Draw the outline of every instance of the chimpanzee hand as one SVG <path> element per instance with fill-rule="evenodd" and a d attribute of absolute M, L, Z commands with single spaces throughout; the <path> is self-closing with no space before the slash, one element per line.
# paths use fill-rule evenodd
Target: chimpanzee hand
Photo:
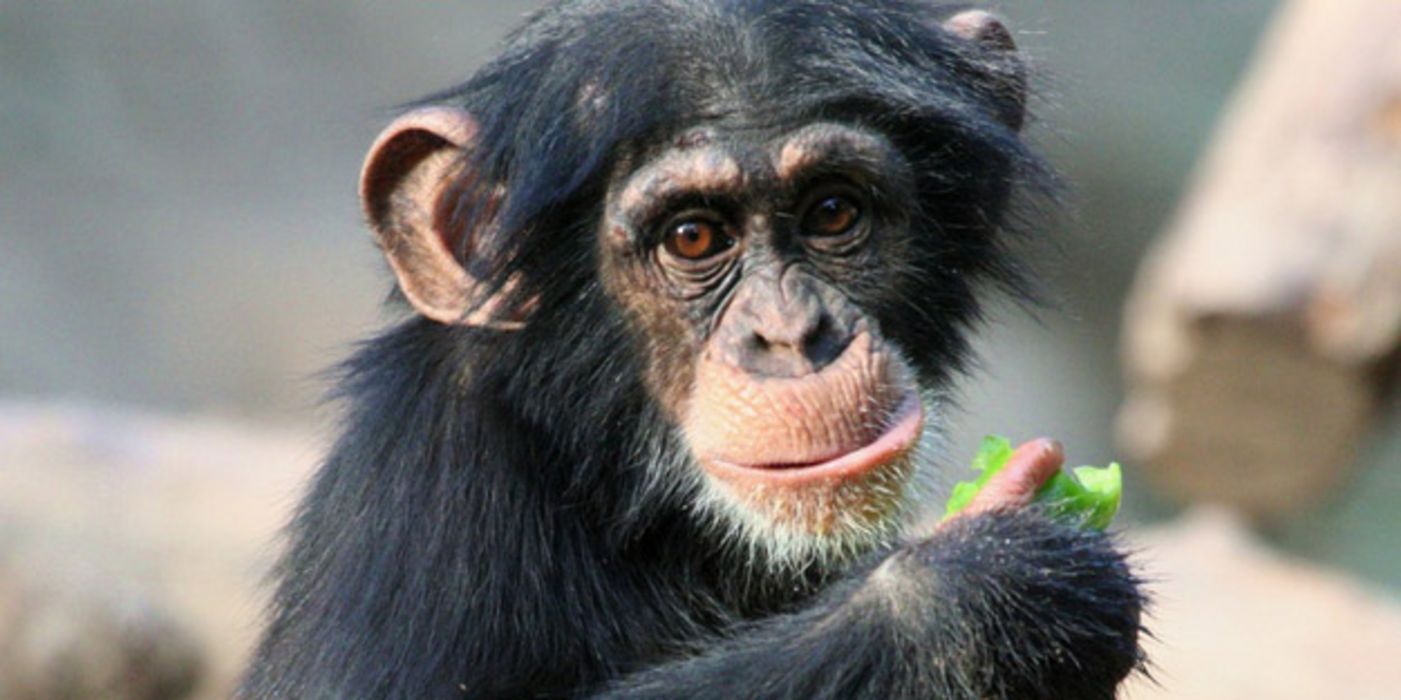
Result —
<path fill-rule="evenodd" d="M 1042 438 L 1020 445 L 1008 460 L 1003 470 L 996 474 L 965 509 L 959 512 L 958 517 L 965 517 L 1000 510 L 1026 507 L 1032 503 L 1038 490 L 1062 468 L 1064 461 L 1063 449 L 1060 443 L 1046 438 Z"/>
<path fill-rule="evenodd" d="M 864 585 L 885 590 L 894 609 L 913 591 L 935 598 L 915 609 L 933 637 L 925 641 L 938 649 L 965 648 L 958 664 L 939 669 L 947 678 L 932 687 L 960 689 L 970 697 L 1044 698 L 1113 698 L 1117 684 L 1140 663 L 1137 640 L 1142 599 L 1137 582 L 1109 537 L 1054 520 L 1032 504 L 1037 491 L 1063 467 L 1063 449 L 1055 440 L 1039 439 L 1020 446 L 1005 466 L 960 514 L 940 524 L 933 536 L 890 555 Z"/>

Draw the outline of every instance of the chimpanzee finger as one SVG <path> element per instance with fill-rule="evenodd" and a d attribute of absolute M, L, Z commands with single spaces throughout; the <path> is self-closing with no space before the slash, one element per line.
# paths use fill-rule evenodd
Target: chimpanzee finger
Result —
<path fill-rule="evenodd" d="M 1019 446 L 1002 469 L 988 482 L 963 512 L 970 515 L 994 510 L 1023 507 L 1031 504 L 1038 490 L 1059 471 L 1064 463 L 1064 453 L 1062 445 L 1057 441 L 1047 438 L 1039 438 Z"/>

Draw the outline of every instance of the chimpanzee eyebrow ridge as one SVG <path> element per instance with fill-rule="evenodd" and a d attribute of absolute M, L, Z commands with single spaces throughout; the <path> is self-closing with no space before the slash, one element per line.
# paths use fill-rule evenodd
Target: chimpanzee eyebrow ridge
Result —
<path fill-rule="evenodd" d="M 639 170 L 629 178 L 616 199 L 617 214 L 625 221 L 634 222 L 648 221 L 659 215 L 669 202 L 690 194 L 722 196 L 739 194 L 749 185 L 749 179 L 739 162 L 731 155 L 716 147 L 708 146 L 670 152 L 654 163 Z"/>
<path fill-rule="evenodd" d="M 900 156 L 898 150 L 882 136 L 871 132 L 836 123 L 819 123 L 804 128 L 783 138 L 775 149 L 773 157 L 776 174 L 780 180 L 791 182 L 802 179 L 807 171 L 815 169 L 852 168 L 873 172 L 888 172 L 893 165 L 899 171 L 907 170 L 908 166 Z"/>

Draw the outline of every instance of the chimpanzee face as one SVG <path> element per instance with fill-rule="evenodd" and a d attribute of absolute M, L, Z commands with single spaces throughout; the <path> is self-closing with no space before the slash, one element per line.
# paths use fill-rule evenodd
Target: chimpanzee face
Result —
<path fill-rule="evenodd" d="M 678 425 L 703 476 L 712 504 L 773 540 L 821 536 L 828 542 L 884 530 L 903 513 L 914 465 L 910 455 L 921 435 L 925 411 L 914 373 L 898 348 L 884 334 L 871 310 L 893 304 L 916 269 L 910 264 L 912 171 L 897 149 L 878 133 L 837 123 L 816 123 L 775 134 L 729 134 L 715 127 L 691 130 L 640 166 L 614 177 L 600 239 L 601 277 L 644 341 L 650 387 Z"/>
<path fill-rule="evenodd" d="M 432 322 L 489 329 L 487 344 L 516 331 L 539 352 L 530 373 L 576 383 L 579 392 L 647 409 L 648 421 L 605 429 L 644 448 L 651 477 L 639 490 L 658 484 L 700 500 L 667 502 L 725 527 L 788 561 L 860 551 L 901 529 L 926 472 L 915 457 L 936 390 L 967 354 L 965 330 L 978 317 L 975 282 L 1016 280 L 1017 266 L 1002 249 L 997 235 L 1020 164 L 1033 161 L 1016 135 L 1023 121 L 1024 77 L 1008 32 L 983 14 L 960 13 L 937 30 L 885 26 L 899 50 L 871 52 L 864 41 L 829 56 L 850 32 L 839 12 L 795 34 L 783 31 L 776 14 L 746 28 L 753 40 L 721 56 L 698 57 L 691 37 L 658 29 L 624 52 L 596 46 L 627 66 L 551 61 L 549 95 L 490 80 L 465 105 L 434 105 L 397 118 L 372 147 L 360 179 L 365 211 L 407 302 Z M 551 355 L 584 338 L 619 339 L 619 317 L 634 342 L 610 371 L 552 374 Z M 551 418 L 554 429 L 587 432 L 596 414 Z M 625 71 L 638 56 L 650 57 L 666 70 Z M 635 359 L 640 362 L 647 395 L 639 394 Z M 817 18 L 797 7 L 794 22 Z"/>

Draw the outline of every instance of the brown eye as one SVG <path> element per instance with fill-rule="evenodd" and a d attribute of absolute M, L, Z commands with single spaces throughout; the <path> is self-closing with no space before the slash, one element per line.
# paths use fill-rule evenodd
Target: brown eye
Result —
<path fill-rule="evenodd" d="M 857 224 L 861 217 L 861 209 L 857 203 L 845 196 L 829 196 L 818 201 L 806 214 L 803 224 L 804 233 L 814 236 L 837 236 L 847 233 Z"/>
<path fill-rule="evenodd" d="M 714 222 L 705 220 L 690 220 L 675 224 L 668 230 L 664 243 L 666 250 L 674 257 L 686 260 L 700 260 L 717 254 L 726 250 L 733 245 L 733 239 L 724 231 L 722 226 Z"/>

